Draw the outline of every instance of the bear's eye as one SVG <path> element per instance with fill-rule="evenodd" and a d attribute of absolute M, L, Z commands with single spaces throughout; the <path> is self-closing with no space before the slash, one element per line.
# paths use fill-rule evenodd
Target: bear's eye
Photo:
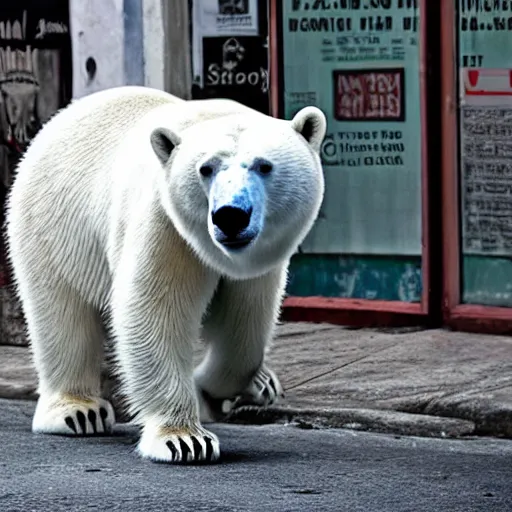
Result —
<path fill-rule="evenodd" d="M 254 165 L 254 168 L 260 172 L 260 173 L 265 175 L 270 173 L 273 169 L 273 165 L 269 162 L 265 160 L 257 160 Z"/>
<path fill-rule="evenodd" d="M 208 177 L 212 175 L 213 171 L 213 167 L 210 165 L 202 165 L 199 170 L 200 174 L 204 177 Z"/>

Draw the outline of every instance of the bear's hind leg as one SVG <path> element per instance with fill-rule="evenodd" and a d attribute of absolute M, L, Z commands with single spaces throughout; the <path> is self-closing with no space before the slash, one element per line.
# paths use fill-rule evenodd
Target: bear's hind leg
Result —
<path fill-rule="evenodd" d="M 63 435 L 96 435 L 110 432 L 115 422 L 113 406 L 101 397 L 101 365 L 103 357 L 103 346 L 104 334 L 99 314 L 94 307 L 84 302 L 74 290 L 52 283 L 39 289 L 35 299 L 21 295 L 28 327 L 35 364 L 39 379 L 39 397 L 32 425 L 32 432 Z"/>
<path fill-rule="evenodd" d="M 286 281 L 286 267 L 276 269 L 268 274 L 254 279 L 238 281 L 222 280 L 212 301 L 203 329 L 203 336 L 208 345 L 206 357 L 195 370 L 194 375 L 199 394 L 202 422 L 220 420 L 230 409 L 239 405 L 257 405 L 264 406 L 272 404 L 284 395 L 280 382 L 274 373 L 265 363 L 265 353 L 271 340 L 278 315 Z"/>

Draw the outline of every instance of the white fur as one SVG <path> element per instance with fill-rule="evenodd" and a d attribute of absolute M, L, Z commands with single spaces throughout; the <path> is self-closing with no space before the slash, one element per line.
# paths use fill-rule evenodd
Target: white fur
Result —
<path fill-rule="evenodd" d="M 291 122 L 273 119 L 228 100 L 183 101 L 163 92 L 141 87 L 121 87 L 91 95 L 73 103 L 48 122 L 34 139 L 18 169 L 8 204 L 8 235 L 10 256 L 25 314 L 38 375 L 40 397 L 33 424 L 34 432 L 72 434 L 67 417 L 76 420 L 78 411 L 90 420 L 104 408 L 107 412 L 103 431 L 109 431 L 114 421 L 112 408 L 100 395 L 100 373 L 104 335 L 104 313 L 109 313 L 120 372 L 131 408 L 144 428 L 138 451 L 152 460 L 185 461 L 184 446 L 192 450 L 186 460 L 204 460 L 207 442 L 212 442 L 210 459 L 219 458 L 218 439 L 200 425 L 199 410 L 211 418 L 214 402 L 239 397 L 263 405 L 273 402 L 282 391 L 276 376 L 265 366 L 265 352 L 272 337 L 286 281 L 287 262 L 314 223 L 322 200 L 324 184 L 318 151 L 325 132 L 325 116 L 315 108 L 304 108 Z M 249 228 L 255 240 L 243 250 L 231 251 L 221 244 L 211 220 L 213 204 L 234 199 L 242 189 L 254 208 Z M 208 342 L 208 354 L 194 373 L 191 344 L 201 336 Z M 272 173 L 266 177 L 255 163 L 262 158 L 273 163 Z M 215 172 L 206 179 L 198 172 L 202 164 L 214 161 Z M 79 434 L 99 433 L 88 425 Z"/>

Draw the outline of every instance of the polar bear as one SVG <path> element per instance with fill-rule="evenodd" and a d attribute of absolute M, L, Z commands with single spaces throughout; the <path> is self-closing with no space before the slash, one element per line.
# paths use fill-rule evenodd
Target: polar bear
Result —
<path fill-rule="evenodd" d="M 217 437 L 203 427 L 220 401 L 242 396 L 258 406 L 273 403 L 283 391 L 278 380 L 264 359 L 277 320 L 285 285 L 289 260 L 314 223 L 324 195 L 324 181 L 319 152 L 327 125 L 323 113 L 313 106 L 300 110 L 290 122 L 269 117 L 227 99 L 184 101 L 162 91 L 126 85 L 96 93 L 75 101 L 53 117 L 34 138 L 19 166 L 8 201 L 7 235 L 16 285 L 22 303 L 39 380 L 38 401 L 31 429 L 39 434 L 92 435 L 110 432 L 115 421 L 112 405 L 101 396 L 100 372 L 106 328 L 114 339 L 117 365 L 130 410 L 142 428 L 137 450 L 144 458 L 172 463 L 216 461 L 221 454 Z M 201 338 L 207 343 L 207 353 L 198 367 L 193 369 L 193 342 Z"/>

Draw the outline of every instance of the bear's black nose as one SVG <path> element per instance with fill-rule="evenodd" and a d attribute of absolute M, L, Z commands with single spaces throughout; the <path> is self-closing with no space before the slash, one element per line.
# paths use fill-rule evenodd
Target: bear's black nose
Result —
<path fill-rule="evenodd" d="M 233 206 L 223 206 L 212 213 L 212 223 L 219 228 L 227 238 L 234 238 L 246 228 L 247 228 L 250 222 L 252 211 L 252 206 L 248 210 Z"/>

